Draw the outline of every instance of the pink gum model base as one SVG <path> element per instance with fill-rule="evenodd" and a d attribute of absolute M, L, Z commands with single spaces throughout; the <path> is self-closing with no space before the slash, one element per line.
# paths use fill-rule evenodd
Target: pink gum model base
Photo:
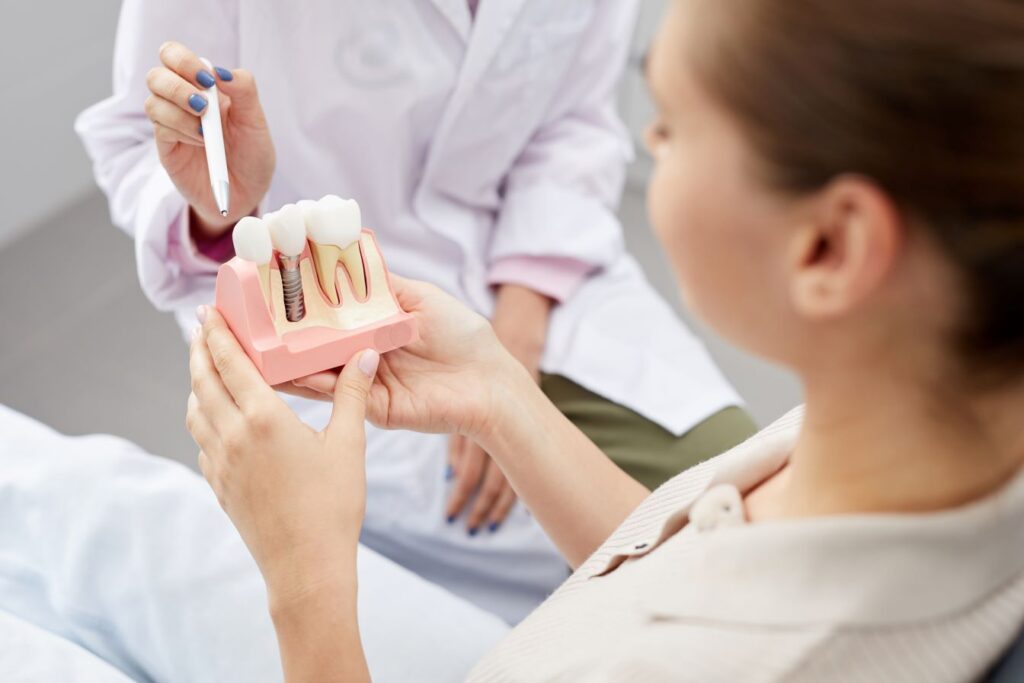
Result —
<path fill-rule="evenodd" d="M 371 348 L 383 353 L 405 346 L 418 338 L 417 326 L 412 316 L 404 311 L 362 327 L 347 330 L 320 326 L 301 329 L 278 336 L 264 295 L 257 265 L 236 257 L 219 267 L 216 282 L 215 305 L 252 361 L 271 386 L 346 364 L 356 353 Z M 308 243 L 301 259 L 312 258 Z M 388 283 L 389 294 L 402 311 Z M 372 231 L 364 230 L 376 246 Z M 278 269 L 276 259 L 271 262 L 271 269 Z"/>

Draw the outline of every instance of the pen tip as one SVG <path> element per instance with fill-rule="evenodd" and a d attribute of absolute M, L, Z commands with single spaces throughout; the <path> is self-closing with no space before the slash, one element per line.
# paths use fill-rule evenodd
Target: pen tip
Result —
<path fill-rule="evenodd" d="M 220 212 L 222 216 L 227 217 L 228 213 L 228 211 L 227 210 L 223 210 Z"/>

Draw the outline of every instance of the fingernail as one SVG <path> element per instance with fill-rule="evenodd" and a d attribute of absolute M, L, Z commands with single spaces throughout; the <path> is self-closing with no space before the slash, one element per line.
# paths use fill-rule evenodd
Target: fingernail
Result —
<path fill-rule="evenodd" d="M 193 94 L 188 98 L 188 102 L 190 106 L 194 111 L 199 112 L 203 110 L 207 106 L 207 102 L 205 98 L 197 94 Z"/>
<path fill-rule="evenodd" d="M 445 476 L 445 481 L 450 481 L 453 479 L 455 472 L 453 466 L 449 464 L 446 469 Z"/>
<path fill-rule="evenodd" d="M 190 335 L 190 341 L 194 343 L 194 342 L 198 340 L 201 334 L 201 328 L 197 326 L 191 330 Z"/>
<path fill-rule="evenodd" d="M 358 369 L 368 377 L 372 379 L 377 371 L 380 359 L 380 355 L 376 350 L 370 349 L 362 353 L 359 358 L 357 364 Z"/>
<path fill-rule="evenodd" d="M 473 527 L 468 530 L 468 535 L 472 537 L 477 535 L 477 534 L 479 530 L 477 527 Z"/>
<path fill-rule="evenodd" d="M 447 523 L 450 525 L 454 523 L 456 519 L 456 515 L 450 515 L 447 519 Z"/>
<path fill-rule="evenodd" d="M 196 317 L 200 324 L 205 323 L 208 316 L 208 307 L 205 305 L 199 305 L 196 310 Z"/>
<path fill-rule="evenodd" d="M 498 529 L 500 526 L 500 522 L 491 522 L 488 527 L 490 533 L 495 533 Z"/>
<path fill-rule="evenodd" d="M 202 87 L 207 88 L 214 86 L 216 81 L 213 77 L 208 71 L 204 70 L 200 70 L 197 74 L 196 80 Z"/>
<path fill-rule="evenodd" d="M 202 124 L 200 122 L 198 129 L 199 134 L 200 136 L 204 136 Z"/>
<path fill-rule="evenodd" d="M 218 66 L 213 68 L 219 78 L 224 81 L 233 81 L 233 75 L 230 70 L 223 68 Z"/>

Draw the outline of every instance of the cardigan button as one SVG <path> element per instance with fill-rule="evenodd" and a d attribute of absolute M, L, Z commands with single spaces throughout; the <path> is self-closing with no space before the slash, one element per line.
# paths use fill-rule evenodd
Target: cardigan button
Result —
<path fill-rule="evenodd" d="M 705 532 L 729 526 L 736 526 L 745 523 L 745 513 L 742 498 L 735 486 L 724 484 L 711 488 L 696 501 L 691 508 L 689 516 L 690 522 L 698 532 Z"/>

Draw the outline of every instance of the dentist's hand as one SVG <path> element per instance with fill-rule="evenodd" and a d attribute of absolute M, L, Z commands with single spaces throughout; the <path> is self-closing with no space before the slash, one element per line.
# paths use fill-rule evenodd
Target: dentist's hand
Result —
<path fill-rule="evenodd" d="M 272 601 L 284 602 L 316 591 L 354 566 L 356 548 L 365 509 L 365 403 L 380 357 L 375 351 L 365 351 L 344 369 L 333 392 L 334 409 L 330 423 L 322 433 L 303 424 L 264 381 L 216 310 L 204 306 L 199 317 L 206 317 L 202 329 L 195 334 L 190 353 L 192 392 L 188 401 L 187 426 L 201 449 L 198 465 L 251 552 L 265 578 Z"/>
<path fill-rule="evenodd" d="M 239 220 L 254 211 L 268 190 L 276 163 L 274 147 L 252 74 L 243 69 L 228 70 L 217 66 L 211 73 L 193 52 L 178 42 L 166 42 L 159 50 L 161 65 L 150 70 L 147 75 L 147 85 L 151 93 L 145 103 L 146 114 L 153 123 L 160 161 L 174 183 L 191 207 L 192 230 L 196 237 L 209 239 L 222 235 Z M 199 119 L 209 104 L 202 91 L 215 83 L 218 88 L 230 183 L 229 217 L 220 216 L 213 199 Z"/>
<path fill-rule="evenodd" d="M 496 532 L 511 511 L 517 499 L 515 492 L 498 466 L 478 444 L 460 435 L 453 435 L 449 448 L 449 474 L 454 480 L 445 514 L 450 524 L 464 511 L 468 511 L 465 524 L 469 534 L 474 536 L 484 525 L 492 533 Z M 519 285 L 501 285 L 498 291 L 492 325 L 499 340 L 526 369 L 536 382 L 540 382 L 540 362 L 546 340 L 552 301 L 544 295 Z"/>

